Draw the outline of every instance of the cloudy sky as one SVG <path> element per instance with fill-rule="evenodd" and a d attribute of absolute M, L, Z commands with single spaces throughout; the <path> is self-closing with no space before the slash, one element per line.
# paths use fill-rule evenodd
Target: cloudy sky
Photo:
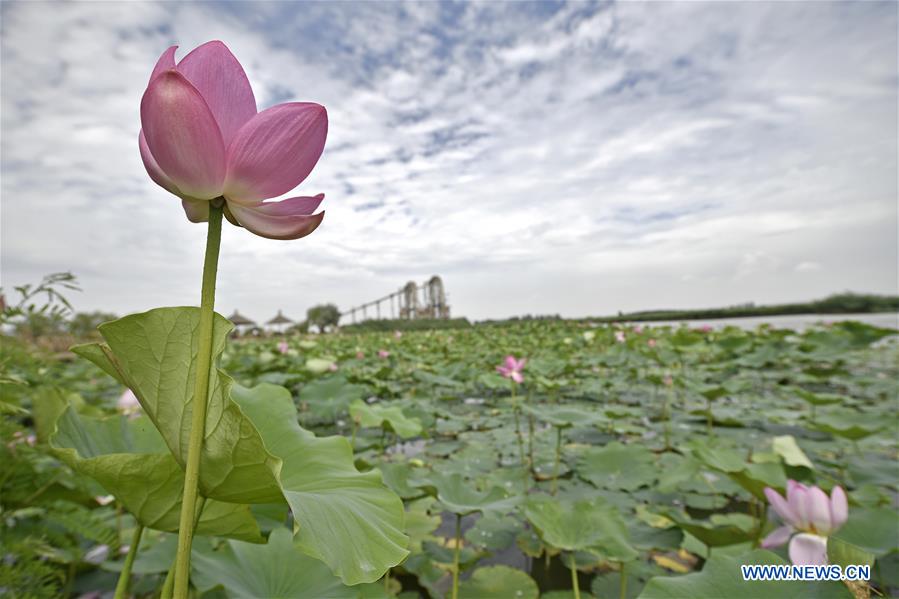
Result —
<path fill-rule="evenodd" d="M 105 309 L 122 314 L 158 306 L 198 303 L 205 228 L 186 221 L 177 199 L 149 181 L 137 150 L 140 99 L 157 56 L 170 44 L 180 45 L 179 59 L 201 42 L 221 38 L 243 63 L 261 109 L 283 101 L 315 101 L 327 106 L 330 122 L 328 145 L 314 172 L 292 195 L 326 194 L 324 222 L 316 233 L 299 241 L 267 241 L 225 224 L 216 308 L 266 320 L 279 308 L 299 318 L 311 304 L 332 301 L 344 309 L 438 273 L 444 280 L 454 314 L 477 319 L 529 313 L 577 316 L 662 307 L 692 307 L 805 300 L 844 290 L 897 293 L 897 4 L 892 2 L 592 3 L 82 3 L 2 2 L 2 285 L 7 288 L 55 271 L 72 270 L 85 290 L 73 298 L 78 310 Z"/>

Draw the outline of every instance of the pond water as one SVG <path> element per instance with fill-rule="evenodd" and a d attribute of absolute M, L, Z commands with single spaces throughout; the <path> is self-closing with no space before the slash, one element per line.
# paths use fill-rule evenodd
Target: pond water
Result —
<path fill-rule="evenodd" d="M 628 323 L 634 325 L 639 324 L 644 327 L 663 326 L 677 326 L 684 324 L 692 327 L 711 326 L 716 329 L 721 329 L 731 325 L 747 330 L 753 330 L 762 325 L 766 324 L 778 329 L 790 329 L 801 331 L 821 323 L 830 323 L 842 321 L 857 321 L 871 325 L 886 328 L 899 329 L 899 313 L 867 313 L 865 314 L 817 314 L 747 317 L 713 319 L 636 322 Z"/>

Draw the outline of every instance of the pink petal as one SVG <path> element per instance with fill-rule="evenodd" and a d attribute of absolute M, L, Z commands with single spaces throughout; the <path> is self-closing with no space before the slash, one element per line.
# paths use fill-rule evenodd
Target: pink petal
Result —
<path fill-rule="evenodd" d="M 158 75 L 151 83 L 145 92 L 141 102 L 141 122 L 147 146 L 160 168 L 184 195 L 199 199 L 212 199 L 221 195 L 225 172 L 225 149 L 217 123 L 201 95 L 185 77 L 176 71 L 168 70 Z"/>
<path fill-rule="evenodd" d="M 512 380 L 519 384 L 523 382 L 523 377 L 520 372 L 516 371 L 512 371 L 511 376 Z"/>
<path fill-rule="evenodd" d="M 294 213 L 286 213 L 284 208 L 272 207 L 280 202 L 252 207 L 243 206 L 229 201 L 228 206 L 232 214 L 242 226 L 257 235 L 271 239 L 289 240 L 303 237 L 313 232 L 320 224 L 324 216 L 324 212 L 312 215 L 303 212 L 315 198 L 293 198 L 282 202 L 289 202 L 293 200 L 306 200 L 293 202 L 299 211 Z"/>
<path fill-rule="evenodd" d="M 789 540 L 794 529 L 790 525 L 785 525 L 774 530 L 761 541 L 761 547 L 766 548 L 772 548 L 781 546 Z"/>
<path fill-rule="evenodd" d="M 315 103 L 289 103 L 278 105 L 258 113 L 239 130 L 228 148 L 226 194 L 227 200 L 248 205 L 286 193 L 295 187 L 307 177 L 317 162 L 323 150 L 327 133 L 327 114 L 325 108 Z"/>
<path fill-rule="evenodd" d="M 796 528 L 803 529 L 807 528 L 809 520 L 807 504 L 805 499 L 808 491 L 808 487 L 790 479 L 787 484 L 787 500 L 795 516 L 795 520 L 793 524 Z"/>
<path fill-rule="evenodd" d="M 507 377 L 511 374 L 511 370 L 503 366 L 497 366 L 496 369 L 502 376 Z"/>
<path fill-rule="evenodd" d="M 816 486 L 809 489 L 805 496 L 806 514 L 810 525 L 819 533 L 826 535 L 831 532 L 831 505 L 830 500 L 823 490 Z"/>
<path fill-rule="evenodd" d="M 148 86 L 157 76 L 163 72 L 171 69 L 175 69 L 175 64 L 174 57 L 178 46 L 172 46 L 165 50 L 158 60 L 151 74 Z"/>
<path fill-rule="evenodd" d="M 175 185 L 161 169 L 147 146 L 145 137 L 142 130 L 139 132 L 139 148 L 142 161 L 151 179 L 156 183 L 171 193 L 180 196 L 180 192 Z"/>
<path fill-rule="evenodd" d="M 257 113 L 256 103 L 250 83 L 241 65 L 223 42 L 215 40 L 204 44 L 196 48 L 178 63 L 177 70 L 187 78 L 201 94 L 219 125 L 226 149 L 239 129 Z"/>
<path fill-rule="evenodd" d="M 832 532 L 841 527 L 848 520 L 848 502 L 847 495 L 841 486 L 835 486 L 831 492 L 831 514 Z"/>
<path fill-rule="evenodd" d="M 788 550 L 791 561 L 794 565 L 827 565 L 827 538 L 816 535 L 806 533 L 802 533 L 794 536 L 790 542 Z"/>
<path fill-rule="evenodd" d="M 517 360 L 511 355 L 505 357 L 505 366 L 510 370 L 517 370 Z"/>
<path fill-rule="evenodd" d="M 186 199 L 182 199 L 182 206 L 189 221 L 195 223 L 208 222 L 209 216 L 210 202 L 207 200 L 193 200 L 184 198 Z"/>
<path fill-rule="evenodd" d="M 526 362 L 526 358 L 523 358 L 517 361 L 517 368 L 518 370 L 522 370 L 525 366 Z"/>
<path fill-rule="evenodd" d="M 766 486 L 764 493 L 770 504 L 775 511 L 786 524 L 796 525 L 798 519 L 795 512 L 786 500 L 772 488 Z"/>

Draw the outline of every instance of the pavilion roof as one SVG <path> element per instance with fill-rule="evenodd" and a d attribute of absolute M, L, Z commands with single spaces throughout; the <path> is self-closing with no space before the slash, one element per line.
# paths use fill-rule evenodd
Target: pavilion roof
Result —
<path fill-rule="evenodd" d="M 248 325 L 255 325 L 256 323 L 250 319 L 242 315 L 236 310 L 235 310 L 232 315 L 227 319 L 237 326 Z"/>
<path fill-rule="evenodd" d="M 291 323 L 295 322 L 288 318 L 283 315 L 281 310 L 279 310 L 276 316 L 270 320 L 265 323 L 268 325 L 293 324 Z"/>

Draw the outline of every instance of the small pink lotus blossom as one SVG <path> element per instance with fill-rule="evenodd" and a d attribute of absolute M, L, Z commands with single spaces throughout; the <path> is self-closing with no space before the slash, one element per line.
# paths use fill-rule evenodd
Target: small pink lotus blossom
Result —
<path fill-rule="evenodd" d="M 382 349 L 378 351 L 378 354 L 379 358 L 385 359 L 389 357 L 390 356 L 390 352 L 386 350 Z"/>
<path fill-rule="evenodd" d="M 522 383 L 524 379 L 523 378 L 522 371 L 526 363 L 526 359 L 524 358 L 518 360 L 512 355 L 505 356 L 504 364 L 496 367 L 496 369 L 503 377 L 512 379 L 516 383 Z"/>
<path fill-rule="evenodd" d="M 615 334 L 615 338 L 618 343 L 623 343 L 626 341 L 626 337 L 624 332 L 622 331 L 616 331 Z"/>
<path fill-rule="evenodd" d="M 138 399 L 131 389 L 126 389 L 120 396 L 116 404 L 119 411 L 125 414 L 135 414 L 140 411 L 141 406 Z"/>
<path fill-rule="evenodd" d="M 827 538 L 839 529 L 848 519 L 848 501 L 845 491 L 839 486 L 834 487 L 829 498 L 823 490 L 816 486 L 809 487 L 791 479 L 787 484 L 786 499 L 770 487 L 765 487 L 764 492 L 773 509 L 785 523 L 767 536 L 761 544 L 765 549 L 780 546 L 789 541 L 789 556 L 794 565 L 827 565 Z"/>
<path fill-rule="evenodd" d="M 281 340 L 277 345 L 277 350 L 282 354 L 287 354 L 289 350 L 289 344 L 285 341 Z"/>
<path fill-rule="evenodd" d="M 15 431 L 12 436 L 11 440 L 7 443 L 7 447 L 11 449 L 20 444 L 25 444 L 31 447 L 35 446 L 37 442 L 37 437 L 33 434 L 26 434 L 22 431 Z"/>
<path fill-rule="evenodd" d="M 397 339 L 401 339 L 403 335 L 403 334 L 401 331 L 397 330 L 394 333 L 394 337 Z"/>
<path fill-rule="evenodd" d="M 673 379 L 671 375 L 666 374 L 663 379 L 663 383 L 664 385 L 669 387 L 673 385 Z"/>
<path fill-rule="evenodd" d="M 644 329 L 641 325 L 637 325 L 633 327 L 633 332 L 638 335 L 643 333 Z"/>
<path fill-rule="evenodd" d="M 325 196 L 295 197 L 275 202 L 263 202 L 292 190 L 309 175 L 323 151 L 328 127 L 327 111 L 320 104 L 295 102 L 280 104 L 258 112 L 254 94 L 242 66 L 221 41 L 211 41 L 196 48 L 176 64 L 175 57 L 176 46 L 169 47 L 158 60 L 141 101 L 140 112 L 142 128 L 138 139 L 141 157 L 151 180 L 180 198 L 188 219 L 195 223 L 208 221 L 211 202 L 225 200 L 224 214 L 232 224 L 243 227 L 257 235 L 273 239 L 296 239 L 312 233 L 322 221 L 325 212 L 313 214 Z"/>
<path fill-rule="evenodd" d="M 712 325 L 706 324 L 701 326 L 696 329 L 700 332 L 705 333 L 709 333 L 713 331 L 714 329 Z"/>
<path fill-rule="evenodd" d="M 655 348 L 657 345 L 657 341 L 654 339 L 649 339 L 647 342 L 648 347 L 653 348 Z"/>
<path fill-rule="evenodd" d="M 331 363 L 329 367 L 329 371 L 334 372 L 336 372 L 338 369 L 338 365 L 335 363 Z"/>
<path fill-rule="evenodd" d="M 356 355 L 356 359 L 360 360 L 364 359 L 365 355 L 364 352 L 360 351 L 357 351 Z"/>

